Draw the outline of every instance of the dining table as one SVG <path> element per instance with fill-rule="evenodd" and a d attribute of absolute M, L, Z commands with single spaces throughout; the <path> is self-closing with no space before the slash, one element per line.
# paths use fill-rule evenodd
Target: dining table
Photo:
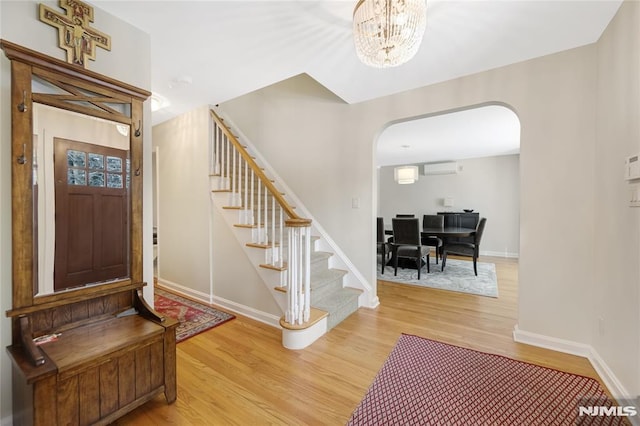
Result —
<path fill-rule="evenodd" d="M 450 237 L 468 237 L 474 235 L 477 230 L 473 228 L 459 227 L 436 227 L 434 228 L 423 228 L 421 231 L 421 236 L 425 236 Z M 393 229 L 385 229 L 385 235 L 393 235 Z"/>
<path fill-rule="evenodd" d="M 465 237 L 469 237 L 474 235 L 477 229 L 471 228 L 452 226 L 447 227 L 436 227 L 432 228 L 426 227 L 421 229 L 421 237 L 436 236 L 444 239 L 451 238 Z M 385 229 L 385 235 L 393 235 L 393 229 Z M 388 266 L 393 266 L 394 262 L 393 256 L 386 264 Z"/>
<path fill-rule="evenodd" d="M 468 237 L 474 235 L 477 230 L 473 228 L 459 227 L 449 227 L 423 228 L 421 232 L 421 236 L 428 236 L 445 237 L 443 238 L 452 237 Z M 393 233 L 391 230 L 391 236 Z"/>

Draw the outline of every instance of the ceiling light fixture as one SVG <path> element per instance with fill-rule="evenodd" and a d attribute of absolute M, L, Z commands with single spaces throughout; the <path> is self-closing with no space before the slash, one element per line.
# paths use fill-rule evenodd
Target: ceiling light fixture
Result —
<path fill-rule="evenodd" d="M 167 99 L 160 95 L 156 93 L 152 93 L 151 98 L 151 108 L 152 112 L 154 112 L 166 107 L 170 105 L 170 103 Z"/>
<path fill-rule="evenodd" d="M 414 57 L 422 41 L 426 26 L 426 7 L 425 0 L 359 0 L 355 7 L 353 15 L 353 29 L 356 51 L 359 58 L 366 65 L 379 68 L 394 67 L 402 64 Z"/>
<path fill-rule="evenodd" d="M 394 168 L 394 180 L 399 184 L 411 184 L 415 183 L 418 179 L 419 175 L 418 168 L 417 166 L 401 166 Z"/>

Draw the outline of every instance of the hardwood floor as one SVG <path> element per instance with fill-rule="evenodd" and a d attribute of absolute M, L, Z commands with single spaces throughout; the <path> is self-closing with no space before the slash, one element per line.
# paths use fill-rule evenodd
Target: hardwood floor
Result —
<path fill-rule="evenodd" d="M 515 260 L 484 257 L 480 261 L 495 262 L 500 293 L 497 299 L 378 281 L 380 305 L 377 309 L 360 309 L 308 348 L 296 352 L 282 348 L 280 331 L 256 321 L 240 316 L 230 322 L 177 344 L 178 400 L 172 405 L 167 405 L 163 398 L 157 398 L 118 421 L 119 425 L 344 425 L 370 385 L 401 333 L 412 334 L 482 351 L 504 355 L 512 358 L 591 377 L 599 378 L 586 359 L 513 342 L 512 332 L 517 320 L 518 266 Z"/>

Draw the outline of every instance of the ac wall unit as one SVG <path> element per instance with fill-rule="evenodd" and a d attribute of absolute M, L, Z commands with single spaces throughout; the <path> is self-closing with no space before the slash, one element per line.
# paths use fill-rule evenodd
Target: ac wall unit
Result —
<path fill-rule="evenodd" d="M 450 174 L 454 174 L 458 173 L 458 166 L 457 162 L 446 162 L 442 163 L 438 163 L 424 164 L 424 175 L 437 175 Z"/>

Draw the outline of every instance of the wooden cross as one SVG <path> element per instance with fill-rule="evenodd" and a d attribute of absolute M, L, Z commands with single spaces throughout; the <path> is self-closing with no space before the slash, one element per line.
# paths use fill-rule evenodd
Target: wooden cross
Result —
<path fill-rule="evenodd" d="M 59 0 L 59 6 L 67 12 L 64 15 L 42 4 L 39 7 L 39 17 L 41 21 L 58 28 L 59 43 L 59 47 L 67 51 L 67 62 L 80 65 L 86 68 L 86 59 L 95 60 L 95 56 L 96 46 L 101 47 L 109 51 L 111 50 L 111 37 L 90 27 L 89 23 L 94 21 L 94 8 L 78 0 Z"/>

